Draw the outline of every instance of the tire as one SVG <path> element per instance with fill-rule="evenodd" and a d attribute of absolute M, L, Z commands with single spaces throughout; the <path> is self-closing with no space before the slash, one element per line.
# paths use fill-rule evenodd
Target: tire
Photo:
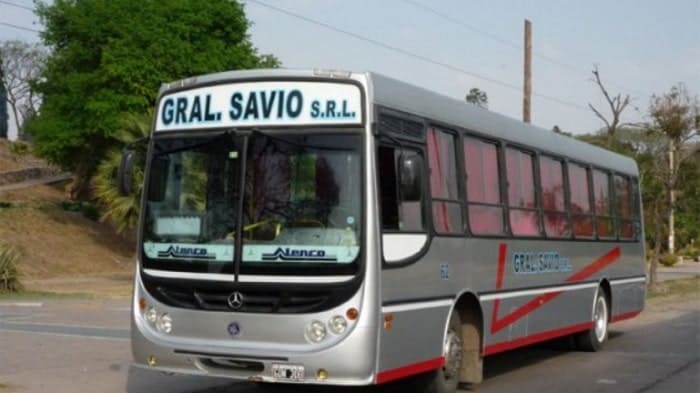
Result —
<path fill-rule="evenodd" d="M 580 333 L 575 336 L 576 346 L 579 350 L 591 352 L 595 352 L 601 349 L 608 336 L 608 329 L 610 318 L 610 310 L 605 291 L 602 287 L 599 287 L 594 298 L 592 313 L 593 326 L 587 331 Z"/>
<path fill-rule="evenodd" d="M 443 349 L 445 360 L 445 364 L 442 368 L 432 371 L 424 376 L 424 386 L 423 391 L 426 393 L 452 393 L 456 392 L 459 383 L 460 371 L 462 367 L 462 349 L 463 345 L 462 336 L 462 327 L 459 313 L 455 311 L 451 316 Z"/>

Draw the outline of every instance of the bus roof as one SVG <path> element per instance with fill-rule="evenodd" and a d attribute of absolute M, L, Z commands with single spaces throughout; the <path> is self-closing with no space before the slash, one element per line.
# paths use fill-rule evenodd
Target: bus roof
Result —
<path fill-rule="evenodd" d="M 383 106 L 414 114 L 481 134 L 508 141 L 542 151 L 563 156 L 573 160 L 591 164 L 631 175 L 638 175 L 638 169 L 635 161 L 630 158 L 601 148 L 582 141 L 516 120 L 440 94 L 391 78 L 379 74 L 371 73 L 370 78 L 373 88 L 374 102 Z"/>
<path fill-rule="evenodd" d="M 585 163 L 589 163 L 619 172 L 636 176 L 638 172 L 636 162 L 630 158 L 598 147 L 585 142 L 538 127 L 468 104 L 464 101 L 445 96 L 423 88 L 376 73 L 340 72 L 347 77 L 352 75 L 353 79 L 366 79 L 370 85 L 371 100 L 375 103 L 393 109 L 413 114 L 491 137 L 511 142 Z M 160 91 L 160 95 L 180 88 L 240 79 L 273 78 L 315 78 L 331 72 L 326 71 L 279 69 L 230 71 L 193 77 L 162 85 Z"/>

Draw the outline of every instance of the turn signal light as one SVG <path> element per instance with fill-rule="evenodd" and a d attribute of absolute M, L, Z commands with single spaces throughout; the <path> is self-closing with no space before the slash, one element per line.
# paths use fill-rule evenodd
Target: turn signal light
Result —
<path fill-rule="evenodd" d="M 393 321 L 393 314 L 391 313 L 386 313 L 384 316 L 384 323 L 383 325 L 385 330 L 387 330 L 391 329 Z"/>
<path fill-rule="evenodd" d="M 351 308 L 346 311 L 346 315 L 347 319 L 352 320 L 358 319 L 357 318 L 359 313 L 357 309 L 353 307 L 354 308 Z"/>

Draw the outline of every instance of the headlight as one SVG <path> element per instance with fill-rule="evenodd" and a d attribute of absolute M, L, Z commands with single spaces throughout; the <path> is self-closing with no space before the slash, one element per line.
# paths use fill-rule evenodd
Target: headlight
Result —
<path fill-rule="evenodd" d="M 144 313 L 144 319 L 148 322 L 152 324 L 156 323 L 157 317 L 157 312 L 154 307 L 149 307 Z"/>
<path fill-rule="evenodd" d="M 338 315 L 331 318 L 328 325 L 329 325 L 330 330 L 335 334 L 340 334 L 344 332 L 346 330 L 347 326 L 347 322 L 345 318 L 339 315 Z"/>
<path fill-rule="evenodd" d="M 167 334 L 171 332 L 172 330 L 172 318 L 167 314 L 162 314 L 158 319 L 156 325 L 157 330 Z"/>
<path fill-rule="evenodd" d="M 306 337 L 311 341 L 316 343 L 321 341 L 325 338 L 326 334 L 326 329 L 324 324 L 320 321 L 314 320 L 309 323 L 306 328 Z"/>

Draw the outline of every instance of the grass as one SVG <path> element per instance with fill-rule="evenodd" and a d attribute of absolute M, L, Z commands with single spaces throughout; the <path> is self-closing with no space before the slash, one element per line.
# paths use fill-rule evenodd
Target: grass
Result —
<path fill-rule="evenodd" d="M 700 277 L 695 277 L 691 278 L 666 281 L 657 283 L 656 287 L 649 290 L 648 297 L 651 300 L 657 300 L 673 299 L 691 297 L 700 297 Z"/>

